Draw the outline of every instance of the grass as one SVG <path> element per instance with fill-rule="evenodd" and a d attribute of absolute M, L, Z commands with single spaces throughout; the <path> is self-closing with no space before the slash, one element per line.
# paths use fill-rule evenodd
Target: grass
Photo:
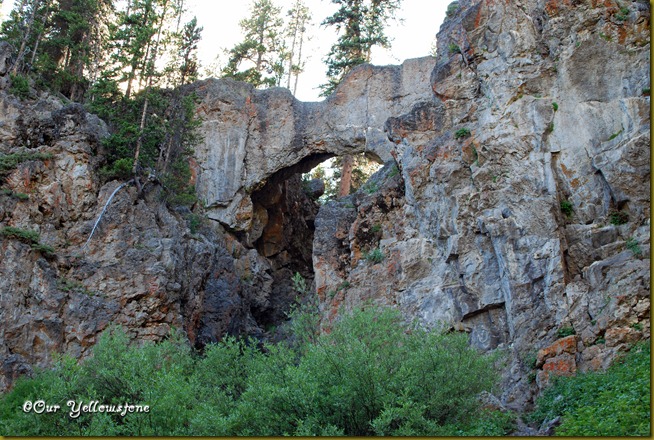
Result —
<path fill-rule="evenodd" d="M 455 139 L 459 139 L 467 137 L 469 137 L 471 134 L 470 130 L 468 128 L 464 127 L 456 131 L 454 135 Z"/>

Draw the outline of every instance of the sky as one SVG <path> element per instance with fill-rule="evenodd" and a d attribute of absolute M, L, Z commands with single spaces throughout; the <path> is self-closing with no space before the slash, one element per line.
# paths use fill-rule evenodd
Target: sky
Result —
<path fill-rule="evenodd" d="M 401 9 L 395 16 L 403 22 L 392 22 L 386 30 L 393 40 L 391 49 L 374 48 L 372 54 L 372 63 L 377 65 L 398 64 L 407 59 L 425 56 L 429 54 L 437 32 L 445 16 L 445 10 L 451 0 L 403 0 Z M 201 73 L 211 69 L 211 65 L 224 65 L 227 59 L 225 52 L 241 41 L 242 35 L 238 22 L 248 16 L 250 1 L 238 0 L 188 0 L 189 18 L 197 16 L 199 26 L 203 26 L 202 40 L 199 45 L 199 56 L 201 64 Z M 308 32 L 314 36 L 306 45 L 303 51 L 308 57 L 304 72 L 299 78 L 296 98 L 305 101 L 320 101 L 318 85 L 326 83 L 326 67 L 323 60 L 327 55 L 331 46 L 337 40 L 337 35 L 333 29 L 320 26 L 321 22 L 338 8 L 329 0 L 305 0 L 305 4 L 311 9 L 313 25 Z M 281 7 L 283 16 L 291 7 L 294 0 L 272 0 L 276 5 Z M 2 5 L 2 17 L 7 17 L 14 1 L 5 0 Z"/>

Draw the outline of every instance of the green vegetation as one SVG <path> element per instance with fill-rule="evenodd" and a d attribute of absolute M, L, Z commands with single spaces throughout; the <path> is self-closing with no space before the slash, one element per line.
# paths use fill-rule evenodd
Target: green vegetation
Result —
<path fill-rule="evenodd" d="M 446 16 L 449 18 L 451 18 L 456 12 L 459 8 L 459 2 L 457 1 L 453 1 L 453 2 L 449 4 L 446 10 Z"/>
<path fill-rule="evenodd" d="M 560 208 L 562 213 L 569 217 L 571 216 L 574 210 L 571 202 L 567 200 L 561 200 L 560 203 Z"/>
<path fill-rule="evenodd" d="M 381 231 L 381 225 L 380 223 L 376 223 L 370 228 L 370 232 L 374 233 L 375 234 Z"/>
<path fill-rule="evenodd" d="M 399 311 L 370 307 L 338 320 L 329 334 L 304 334 L 294 319 L 296 344 L 267 345 L 261 351 L 253 341 L 241 341 L 228 337 L 218 344 L 206 347 L 202 356 L 193 353 L 178 332 L 157 345 L 145 343 L 140 347 L 130 346 L 124 332 L 115 328 L 105 332 L 94 349 L 93 356 L 79 364 L 73 359 L 61 358 L 55 367 L 18 381 L 11 392 L 0 398 L 0 434 L 37 436 L 80 435 L 130 435 L 153 436 L 194 435 L 230 436 L 333 435 L 361 436 L 366 435 L 505 435 L 514 427 L 512 415 L 482 409 L 477 395 L 482 391 L 492 391 L 497 380 L 494 366 L 498 355 L 483 355 L 468 345 L 468 335 L 427 332 L 417 326 L 408 333 Z M 83 412 L 78 418 L 70 418 L 66 400 L 79 401 L 99 400 L 102 404 L 148 405 L 148 413 L 127 413 L 124 417 L 117 413 Z M 57 413 L 34 414 L 22 411 L 24 402 L 38 400 L 62 407 Z"/>
<path fill-rule="evenodd" d="M 551 133 L 553 132 L 555 127 L 554 122 L 550 122 L 547 127 L 546 129 L 546 133 Z"/>
<path fill-rule="evenodd" d="M 20 164 L 27 161 L 46 160 L 53 158 L 52 153 L 28 152 L 19 152 L 21 153 L 4 154 L 0 154 L 0 176 L 8 174 L 12 170 L 16 168 Z"/>
<path fill-rule="evenodd" d="M 642 94 L 645 96 L 650 96 L 650 89 L 649 87 L 645 87 L 643 88 L 642 89 Z"/>
<path fill-rule="evenodd" d="M 568 336 L 575 335 L 576 333 L 573 327 L 569 326 L 565 326 L 558 329 L 556 334 L 557 338 L 563 338 Z"/>
<path fill-rule="evenodd" d="M 621 7 L 620 9 L 614 16 L 616 20 L 622 22 L 626 21 L 629 17 L 630 12 L 629 8 L 625 7 Z"/>
<path fill-rule="evenodd" d="M 363 256 L 365 260 L 369 262 L 374 264 L 379 263 L 384 260 L 385 256 L 381 250 L 381 249 L 377 247 L 367 252 L 365 252 Z"/>
<path fill-rule="evenodd" d="M 558 105 L 556 102 L 553 102 L 552 105 L 554 112 L 558 111 L 559 106 Z"/>
<path fill-rule="evenodd" d="M 295 272 L 291 280 L 293 285 L 293 289 L 300 294 L 305 294 L 309 291 L 308 287 L 304 278 L 299 272 Z"/>
<path fill-rule="evenodd" d="M 610 223 L 614 225 L 620 225 L 625 224 L 628 222 L 629 218 L 628 214 L 624 212 L 620 211 L 615 211 L 610 214 L 609 219 L 610 217 Z"/>
<path fill-rule="evenodd" d="M 389 179 L 390 178 L 394 177 L 399 174 L 399 169 L 397 165 L 396 164 L 392 166 L 391 170 L 388 175 Z"/>
<path fill-rule="evenodd" d="M 376 182 L 368 181 L 363 187 L 362 189 L 368 194 L 372 194 L 378 191 L 379 189 L 379 184 Z"/>
<path fill-rule="evenodd" d="M 455 43 L 451 42 L 450 44 L 449 42 L 448 49 L 449 53 L 453 54 L 458 53 L 462 52 L 461 51 L 460 47 Z"/>
<path fill-rule="evenodd" d="M 608 139 L 608 141 L 612 140 L 619 136 L 624 130 L 624 128 L 621 128 L 621 130 L 612 134 Z"/>
<path fill-rule="evenodd" d="M 627 239 L 626 244 L 627 249 L 631 251 L 634 255 L 634 256 L 638 257 L 642 256 L 642 250 L 639 245 L 638 241 L 635 238 L 631 237 Z"/>
<path fill-rule="evenodd" d="M 57 282 L 57 287 L 60 291 L 67 292 L 73 292 L 82 293 L 91 296 L 94 292 L 89 291 L 80 281 L 70 280 L 66 278 L 60 278 Z"/>
<path fill-rule="evenodd" d="M 456 131 L 454 135 L 455 139 L 459 139 L 463 138 L 468 137 L 471 135 L 471 131 L 467 128 L 464 127 Z"/>
<path fill-rule="evenodd" d="M 9 91 L 13 94 L 21 99 L 25 99 L 29 97 L 30 92 L 29 81 L 27 77 L 19 74 L 14 75 L 10 75 L 11 85 Z"/>
<path fill-rule="evenodd" d="M 555 434 L 565 436 L 643 436 L 647 437 L 651 436 L 650 417 L 650 348 L 649 341 L 634 346 L 626 356 L 616 362 L 605 372 L 592 372 L 571 377 L 558 377 L 552 386 L 547 389 L 537 401 L 537 408 L 531 415 L 532 421 L 539 423 L 562 416 L 562 424 L 556 428 Z"/>
<path fill-rule="evenodd" d="M 18 193 L 6 188 L 0 188 L 0 194 L 18 199 L 18 200 L 23 201 L 29 200 L 29 195 L 24 193 Z"/>
<path fill-rule="evenodd" d="M 40 236 L 36 231 L 26 230 L 14 227 L 4 227 L 0 229 L 0 235 L 21 241 L 30 245 L 32 249 L 41 253 L 48 257 L 54 256 L 54 249 L 50 246 L 40 243 Z"/>

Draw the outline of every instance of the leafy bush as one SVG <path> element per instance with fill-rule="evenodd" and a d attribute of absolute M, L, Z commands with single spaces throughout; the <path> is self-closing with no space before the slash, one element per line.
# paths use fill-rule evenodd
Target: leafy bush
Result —
<path fill-rule="evenodd" d="M 204 435 L 232 436 L 239 435 L 504 435 L 513 428 L 512 415 L 480 410 L 479 392 L 492 390 L 497 378 L 493 368 L 498 355 L 482 355 L 469 345 L 467 334 L 446 334 L 415 328 L 408 332 L 399 311 L 371 307 L 341 318 L 328 334 L 315 335 L 315 315 L 298 312 L 296 319 L 306 318 L 313 325 L 297 332 L 297 345 L 266 345 L 262 351 L 255 342 L 227 337 L 219 344 L 207 346 L 202 357 L 193 353 L 178 332 L 160 344 L 130 345 L 126 334 L 119 329 L 111 329 L 102 335 L 90 358 L 78 364 L 73 359 L 61 358 L 53 369 L 39 372 L 32 379 L 19 379 L 12 391 L 0 398 L 0 434 L 25 435 L 139 435 L 143 436 Z M 83 413 L 77 418 L 69 418 L 66 403 L 68 399 L 89 401 L 98 400 L 102 404 L 137 404 L 149 406 L 149 413 Z M 25 401 L 37 399 L 62 406 L 58 413 L 38 414 L 22 412 Z M 303 331 L 314 332 L 307 338 Z"/>
<path fill-rule="evenodd" d="M 29 97 L 30 91 L 29 85 L 29 81 L 27 77 L 19 74 L 15 75 L 10 75 L 11 83 L 10 92 L 21 99 L 25 99 Z"/>
<path fill-rule="evenodd" d="M 469 129 L 464 127 L 456 131 L 454 136 L 456 140 L 457 139 L 464 138 L 470 136 L 471 134 L 470 130 Z"/>
<path fill-rule="evenodd" d="M 651 436 L 650 417 L 650 348 L 648 342 L 635 345 L 624 358 L 617 361 L 605 372 L 592 372 L 571 377 L 560 377 L 555 380 L 552 386 L 547 389 L 537 401 L 537 408 L 530 416 L 531 420 L 540 424 L 545 420 L 551 420 L 557 417 L 562 417 L 562 424 L 556 428 L 555 434 L 567 436 Z"/>

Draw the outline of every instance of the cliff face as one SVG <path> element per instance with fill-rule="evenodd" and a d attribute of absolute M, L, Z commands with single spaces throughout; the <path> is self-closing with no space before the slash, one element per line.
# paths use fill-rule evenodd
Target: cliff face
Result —
<path fill-rule="evenodd" d="M 427 325 L 442 324 L 471 333 L 471 343 L 485 350 L 503 346 L 511 355 L 505 378 L 504 402 L 523 408 L 534 390 L 548 382 L 549 375 L 605 366 L 629 342 L 649 336 L 649 243 L 650 189 L 649 5 L 632 1 L 627 17 L 618 18 L 619 10 L 613 2 L 530 2 L 460 1 L 460 9 L 445 22 L 438 35 L 438 57 L 431 76 L 432 99 L 416 103 L 410 112 L 387 119 L 386 126 L 402 179 L 387 171 L 372 195 L 361 194 L 322 209 L 318 218 L 313 263 L 324 316 L 331 319 L 343 310 L 370 300 L 395 305 Z M 555 339 L 573 331 L 564 350 Z M 369 252 L 379 247 L 376 260 Z"/>
<path fill-rule="evenodd" d="M 283 89 L 260 90 L 228 80 L 206 80 L 188 87 L 199 96 L 202 143 L 196 147 L 192 165 L 201 209 L 169 211 L 158 199 L 158 186 L 149 183 L 140 199 L 129 185 L 117 192 L 88 247 L 83 244 L 118 181 L 100 187 L 95 171 L 102 156 L 103 123 L 80 108 L 46 96 L 22 102 L 1 90 L 0 153 L 23 151 L 52 154 L 48 157 L 20 163 L 7 177 L 0 207 L 0 225 L 39 231 L 41 242 L 56 249 L 50 256 L 15 238 L 2 237 L 0 269 L 0 390 L 36 365 L 47 366 L 54 351 L 83 357 L 109 323 L 126 325 L 134 339 L 162 339 L 172 326 L 183 328 L 197 347 L 229 333 L 267 336 L 266 329 L 281 323 L 295 295 L 290 278 L 299 271 L 316 290 L 325 329 L 343 312 L 370 301 L 399 307 L 409 319 L 471 333 L 471 343 L 483 350 L 499 348 L 507 352 L 503 402 L 522 409 L 552 375 L 603 367 L 632 341 L 649 337 L 649 213 L 650 193 L 649 3 L 629 2 L 627 13 L 613 1 L 520 1 L 467 0 L 445 22 L 438 35 L 438 55 L 385 67 L 361 66 L 353 71 L 330 98 L 320 103 L 301 103 Z M 364 151 L 387 165 L 356 194 L 319 207 L 302 190 L 298 175 L 331 156 Z"/>

